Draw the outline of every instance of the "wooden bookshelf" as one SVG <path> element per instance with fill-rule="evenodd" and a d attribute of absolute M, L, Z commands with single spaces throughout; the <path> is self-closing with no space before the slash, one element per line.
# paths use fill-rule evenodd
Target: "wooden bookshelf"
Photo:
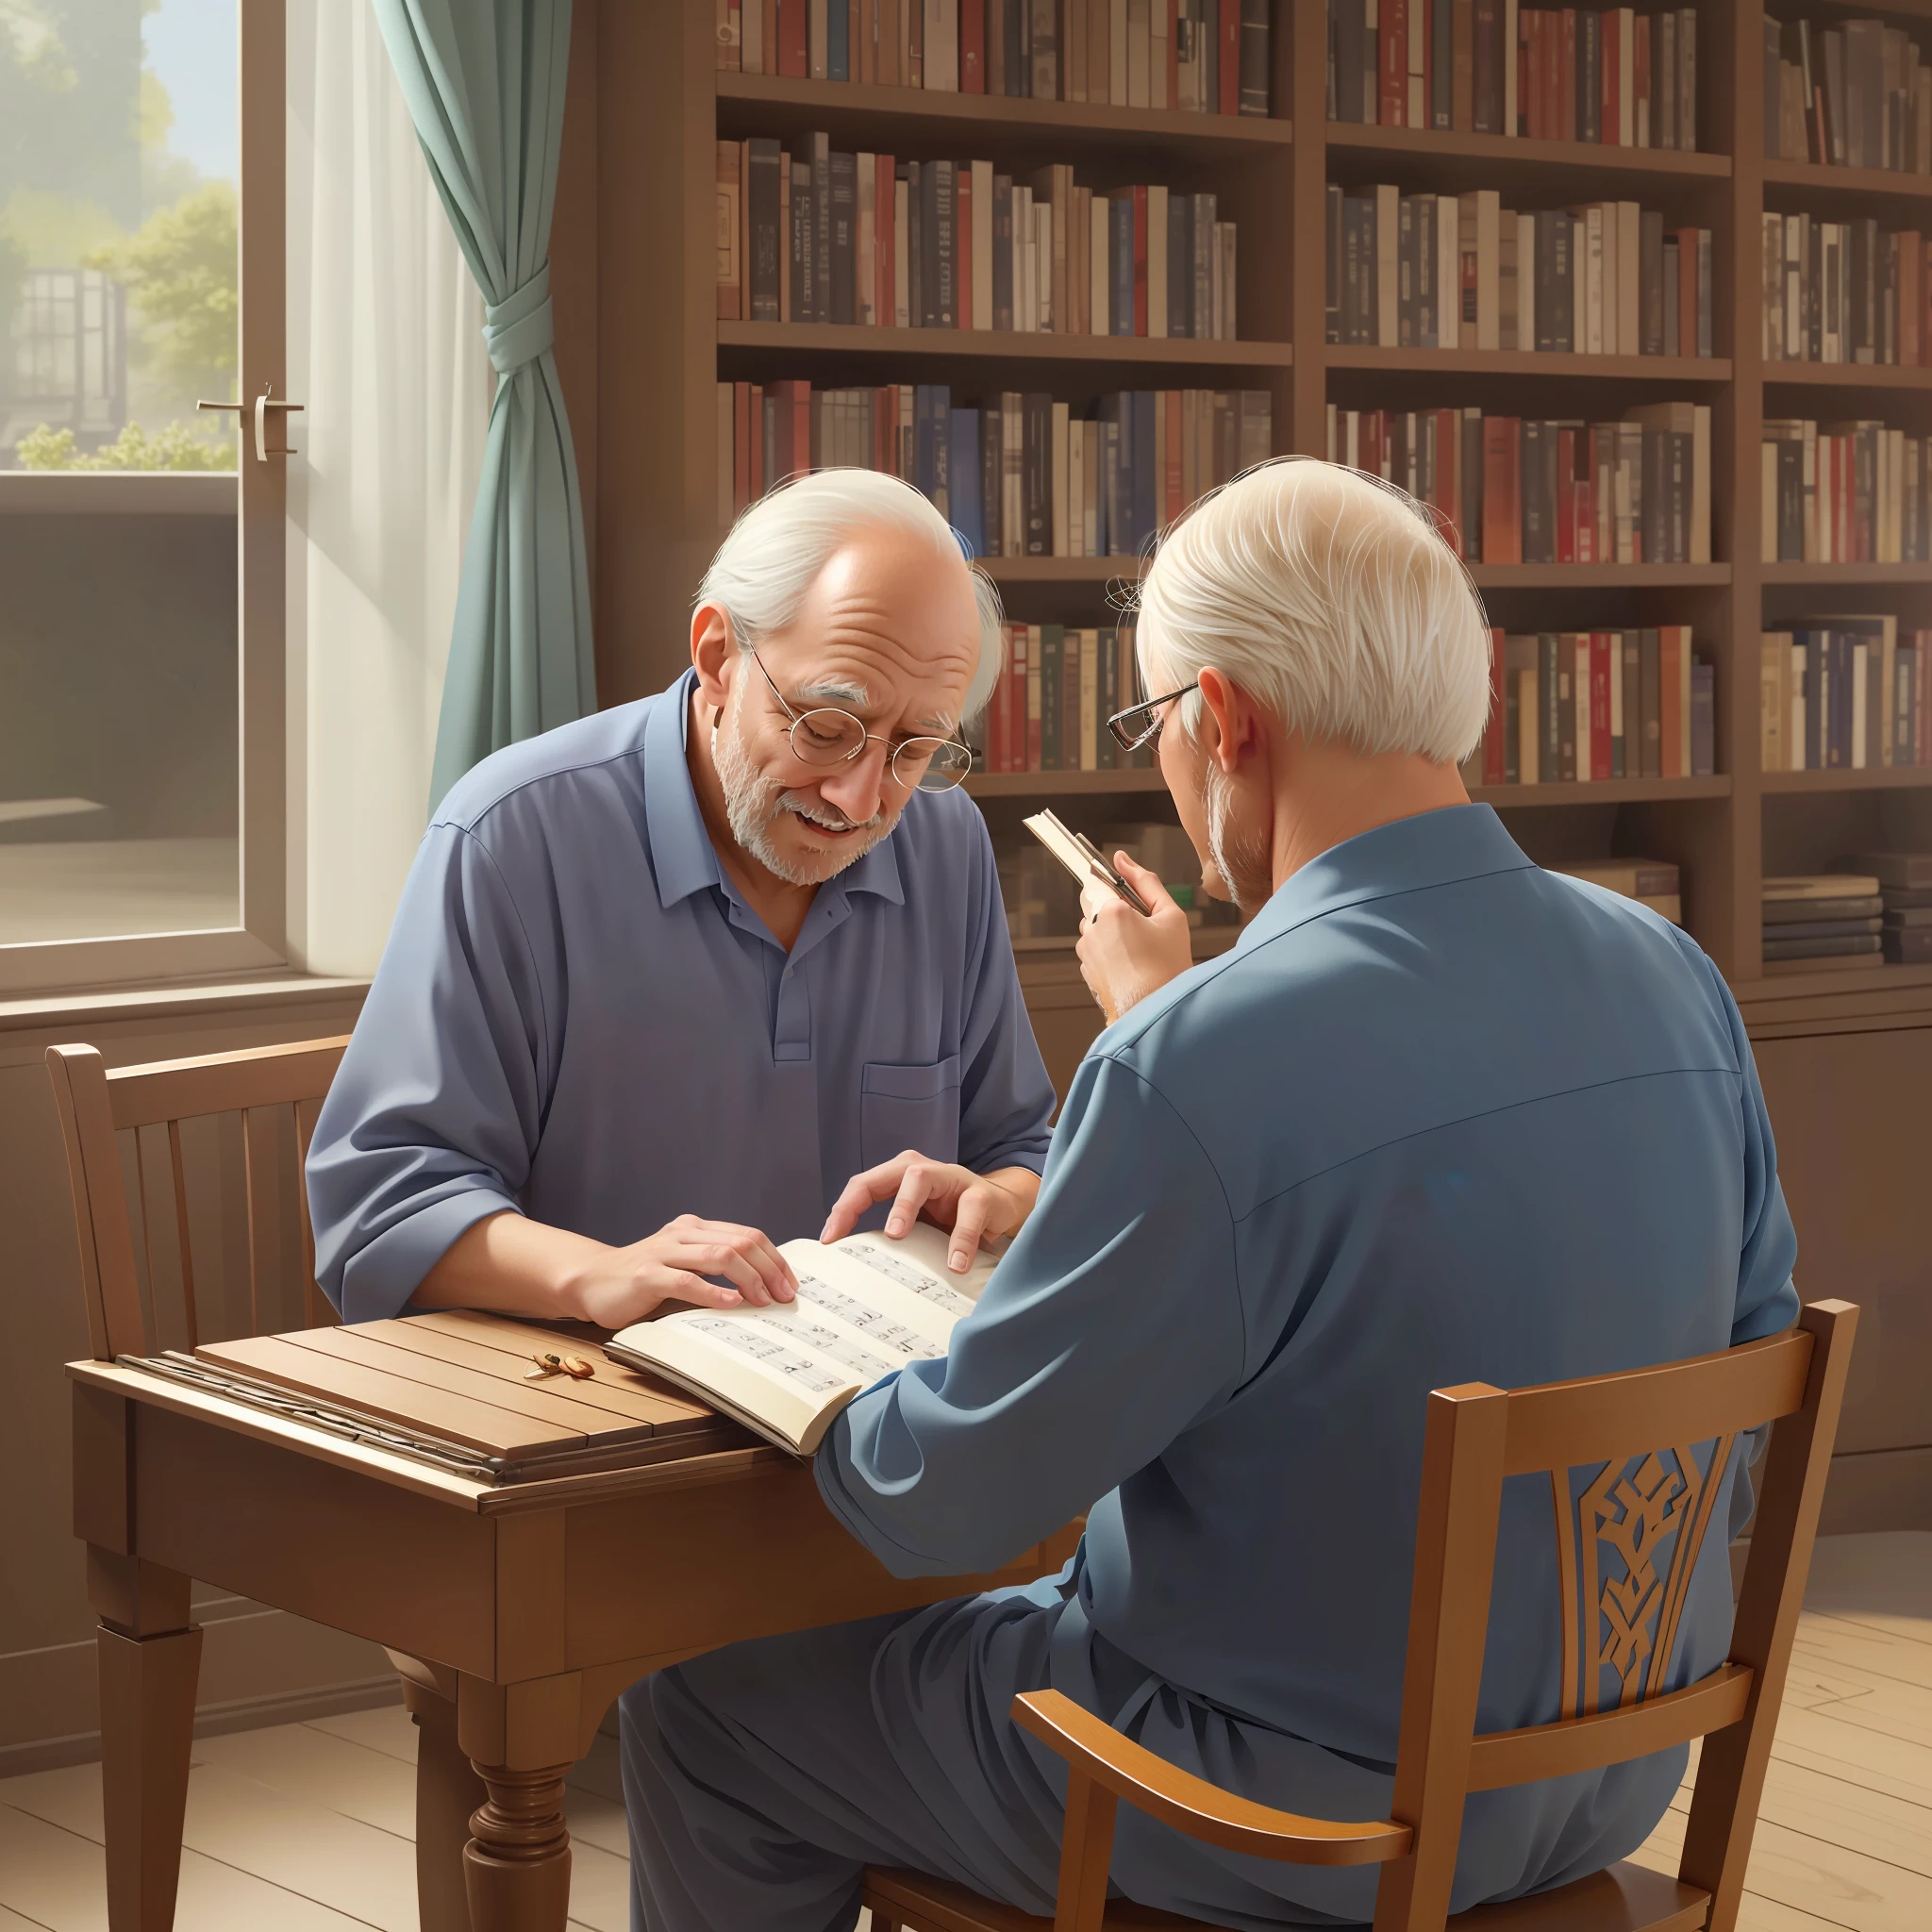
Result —
<path fill-rule="evenodd" d="M 1932 767 L 1922 766 L 1904 768 L 1890 767 L 1844 768 L 1817 771 L 1772 771 L 1761 774 L 1759 784 L 1765 793 L 1830 793 L 1846 791 L 1932 789 Z"/>
<path fill-rule="evenodd" d="M 882 358 L 915 357 L 951 364 L 988 360 L 1041 364 L 1100 363 L 1185 371 L 1281 369 L 1292 364 L 1292 348 L 1287 341 L 1148 339 L 1129 337 L 1038 334 L 1014 331 L 882 327 L 836 324 L 721 322 L 716 325 L 719 348 L 753 348 L 770 355 L 859 354 L 873 366 Z M 1159 387 L 1182 386 L 1164 377 Z"/>
<path fill-rule="evenodd" d="M 1732 372 L 1727 358 L 1558 354 L 1514 350 L 1492 351 L 1389 348 L 1333 344 L 1324 346 L 1325 365 L 1332 370 L 1417 371 L 1452 377 L 1474 375 L 1528 375 L 1595 382 L 1622 380 L 1670 384 L 1674 390 L 1688 384 L 1722 384 L 1730 382 Z"/>

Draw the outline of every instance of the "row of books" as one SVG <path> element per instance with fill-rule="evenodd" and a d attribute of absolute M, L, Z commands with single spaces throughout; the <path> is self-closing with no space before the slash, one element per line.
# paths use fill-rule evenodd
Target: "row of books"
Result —
<path fill-rule="evenodd" d="M 1520 8 L 1515 0 L 1328 0 L 1328 118 L 1333 121 L 1690 151 L 1697 146 L 1697 11 Z"/>
<path fill-rule="evenodd" d="M 1140 697 L 1132 625 L 1097 628 L 1011 623 L 1005 626 L 1006 662 L 976 731 L 975 764 L 991 774 L 1092 771 L 1152 767 L 1151 748 L 1124 753 L 1105 727 L 1107 719 Z"/>
<path fill-rule="evenodd" d="M 1662 214 L 1627 201 L 1524 213 L 1502 208 L 1497 192 L 1405 195 L 1390 183 L 1353 194 L 1331 183 L 1327 191 L 1326 340 L 1334 343 L 1391 347 L 1520 349 L 1566 354 L 1711 357 L 1714 262 L 1711 230 L 1690 226 L 1666 232 Z"/>
<path fill-rule="evenodd" d="M 1919 630 L 1901 640 L 1892 615 L 1860 614 L 1820 618 L 1762 635 L 1760 642 L 1760 761 L 1763 771 L 1849 770 L 1932 765 L 1932 631 Z"/>
<path fill-rule="evenodd" d="M 1884 233 L 1873 217 L 1836 223 L 1767 211 L 1761 216 L 1763 277 L 1761 352 L 1766 360 L 1792 359 L 1829 363 L 1918 366 L 1932 361 L 1932 277 L 1928 277 L 1924 234 L 1917 229 Z"/>
<path fill-rule="evenodd" d="M 1910 34 L 1876 19 L 1849 21 L 1834 30 L 1807 19 L 1784 22 L 1767 15 L 1763 21 L 1764 152 L 1767 158 L 1836 166 L 1932 175 L 1932 67 Z"/>
<path fill-rule="evenodd" d="M 1268 115 L 1272 54 L 1271 0 L 717 0 L 717 65 L 721 70 L 940 91 L 1224 114 Z"/>
<path fill-rule="evenodd" d="M 1932 964 L 1932 852 L 1858 853 L 1838 860 L 1832 873 L 1766 877 L 1761 886 L 1763 959 L 1772 971 L 1804 970 L 1798 962 L 1828 960 L 1834 965 Z"/>
<path fill-rule="evenodd" d="M 1710 408 L 1702 405 L 1669 403 L 1634 408 L 1619 422 L 1596 424 L 1488 415 L 1477 409 L 1437 409 L 1407 412 L 1327 409 L 1327 458 L 1393 480 L 1441 514 L 1444 536 L 1467 560 L 1494 564 L 1699 563 L 1710 561 Z"/>
<path fill-rule="evenodd" d="M 1482 742 L 1465 768 L 1466 782 L 1487 786 L 1599 782 L 1641 776 L 1666 778 L 1708 775 L 1714 772 L 1714 667 L 1693 652 L 1690 625 L 1669 625 L 1636 629 L 1512 634 L 1492 630 L 1491 712 Z"/>
<path fill-rule="evenodd" d="M 718 236 L 717 307 L 720 319 L 1230 340 L 1236 335 L 1236 225 L 1219 220 L 1216 195 L 1146 184 L 1099 192 L 1074 184 L 1070 164 L 1043 166 L 1027 183 L 995 172 L 991 161 L 904 161 L 888 155 L 834 153 L 824 132 L 802 138 L 790 155 L 774 138 L 717 142 Z"/>
<path fill-rule="evenodd" d="M 1929 440 L 1866 420 L 1823 424 L 1810 419 L 1767 419 L 1761 447 L 1761 540 L 1763 559 L 1817 562 L 1915 562 L 1932 560 L 1932 490 L 1928 490 Z"/>
<path fill-rule="evenodd" d="M 1273 453 L 1272 397 L 1265 391 L 1175 390 L 1110 392 L 1083 413 L 1045 393 L 1001 392 L 980 405 L 955 407 L 946 385 L 888 385 L 875 388 L 817 389 L 804 381 L 718 384 L 719 517 L 724 524 L 779 479 L 807 469 L 858 466 L 902 476 L 929 496 L 976 556 L 1133 557 L 1201 494 Z"/>

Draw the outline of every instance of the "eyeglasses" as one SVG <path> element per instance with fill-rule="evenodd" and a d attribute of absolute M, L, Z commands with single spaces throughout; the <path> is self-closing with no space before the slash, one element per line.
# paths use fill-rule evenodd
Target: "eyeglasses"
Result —
<path fill-rule="evenodd" d="M 1198 683 L 1191 682 L 1178 690 L 1126 708 L 1109 717 L 1106 727 L 1121 749 L 1130 752 L 1154 743 L 1158 738 L 1164 719 L 1157 713 L 1160 708 L 1196 690 Z"/>
<path fill-rule="evenodd" d="M 912 736 L 894 742 L 868 732 L 860 719 L 839 708 L 817 708 L 799 713 L 785 699 L 754 650 L 750 654 L 790 722 L 789 737 L 793 755 L 809 766 L 831 769 L 859 758 L 868 742 L 888 744 L 890 769 L 894 782 L 904 789 L 939 792 L 955 788 L 970 772 L 973 753 L 966 744 L 940 736 Z"/>

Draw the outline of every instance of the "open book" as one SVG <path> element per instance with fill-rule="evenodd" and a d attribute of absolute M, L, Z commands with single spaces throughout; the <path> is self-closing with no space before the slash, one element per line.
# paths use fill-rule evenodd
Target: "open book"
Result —
<path fill-rule="evenodd" d="M 981 1249 L 968 1273 L 956 1274 L 946 1265 L 949 1234 L 921 1222 L 900 1241 L 867 1231 L 829 1245 L 796 1239 L 778 1249 L 800 1283 L 792 1303 L 727 1310 L 694 1308 L 625 1327 L 605 1345 L 608 1356 L 676 1384 L 796 1456 L 811 1456 L 840 1410 L 854 1395 L 911 1360 L 943 1357 L 956 1323 L 973 1308 L 991 1274 L 995 1257 Z"/>

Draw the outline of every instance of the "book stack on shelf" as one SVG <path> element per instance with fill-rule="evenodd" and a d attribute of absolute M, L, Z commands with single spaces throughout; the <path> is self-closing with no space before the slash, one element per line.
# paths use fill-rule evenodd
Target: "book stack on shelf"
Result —
<path fill-rule="evenodd" d="M 1764 279 L 1760 351 L 1767 361 L 1793 360 L 1835 364 L 1923 366 L 1932 361 L 1932 333 L 1927 325 L 1932 285 L 1927 276 L 1924 234 L 1919 230 L 1882 231 L 1875 217 L 1826 223 L 1808 214 L 1767 211 L 1760 217 Z"/>
<path fill-rule="evenodd" d="M 1764 561 L 1846 562 L 1918 562 L 1932 560 L 1932 490 L 1928 490 L 1928 440 L 1870 420 L 1821 424 L 1811 419 L 1766 419 L 1761 429 L 1761 538 Z"/>
<path fill-rule="evenodd" d="M 1398 483 L 1443 515 L 1443 534 L 1468 561 L 1489 563 L 1703 563 L 1710 561 L 1710 408 L 1675 403 L 1637 407 L 1617 423 L 1598 424 L 1487 415 L 1476 409 L 1440 409 L 1400 413 L 1327 408 L 1327 459 L 1363 469 Z"/>
<path fill-rule="evenodd" d="M 1682 893 L 1680 867 L 1669 861 L 1652 858 L 1633 858 L 1592 862 L 1573 862 L 1555 865 L 1548 869 L 1585 880 L 1639 903 L 1674 924 L 1682 924 Z"/>
<path fill-rule="evenodd" d="M 924 492 L 955 527 L 972 557 L 1134 557 L 1202 494 L 1270 454 L 1273 400 L 1267 391 L 1144 391 L 1103 394 L 1089 416 L 1043 392 L 1001 391 L 979 405 L 955 407 L 946 385 L 888 385 L 881 388 L 823 391 L 796 382 L 718 384 L 720 518 L 725 523 L 778 479 L 810 469 L 859 466 L 900 476 Z"/>
<path fill-rule="evenodd" d="M 904 160 L 884 153 L 835 151 L 823 131 L 801 139 L 792 154 L 771 137 L 717 142 L 719 234 L 718 314 L 721 320 L 1233 341 L 1236 333 L 1236 225 L 1218 219 L 1216 195 L 1142 184 L 1097 191 L 1075 184 L 1071 164 L 1052 163 L 1019 180 L 986 160 Z"/>
<path fill-rule="evenodd" d="M 718 67 L 748 74 L 1164 110 L 1256 115 L 1269 114 L 1272 40 L 1270 0 L 717 0 Z"/>
<path fill-rule="evenodd" d="M 1880 938 L 1885 959 L 1891 964 L 1932 965 L 1932 851 L 1856 854 L 1838 862 L 1846 872 L 1870 874 L 1878 883 L 1881 910 Z"/>
<path fill-rule="evenodd" d="M 1932 175 L 1932 67 L 1913 34 L 1875 19 L 1847 21 L 1835 29 L 1807 18 L 1787 21 L 1764 18 L 1764 152 L 1766 159 Z"/>
<path fill-rule="evenodd" d="M 1327 341 L 1334 344 L 1432 348 L 1497 348 L 1564 354 L 1711 357 L 1713 258 L 1711 230 L 1691 225 L 1666 232 L 1663 214 L 1631 202 L 1607 202 L 1528 213 L 1503 208 L 1498 192 L 1407 195 L 1390 183 L 1352 194 L 1332 182 L 1327 189 Z"/>
<path fill-rule="evenodd" d="M 1513 0 L 1328 0 L 1327 114 L 1331 121 L 1650 148 L 1696 149 L 1697 9 L 1523 8 Z"/>
<path fill-rule="evenodd" d="M 1828 617 L 1762 635 L 1761 645 L 1760 768 L 1766 772 L 1847 770 L 1932 765 L 1932 631 L 1899 638 L 1897 619 L 1889 613 Z"/>
<path fill-rule="evenodd" d="M 1090 772 L 1151 768 L 1151 750 L 1122 751 L 1105 727 L 1107 718 L 1136 702 L 1140 696 L 1131 625 L 1102 628 L 1013 623 L 1005 625 L 1006 663 L 976 729 L 975 769 L 993 774 Z"/>
<path fill-rule="evenodd" d="M 1762 880 L 1762 955 L 1768 973 L 1826 959 L 1839 966 L 1884 964 L 1881 935 L 1883 905 L 1877 877 L 1845 873 L 1830 874 L 1766 877 Z"/>
<path fill-rule="evenodd" d="M 1468 764 L 1467 782 L 1487 787 L 1558 783 L 1591 784 L 1624 778 L 1707 776 L 1714 774 L 1715 666 L 1695 655 L 1688 625 L 1628 630 L 1492 635 L 1491 715 L 1481 745 Z"/>

